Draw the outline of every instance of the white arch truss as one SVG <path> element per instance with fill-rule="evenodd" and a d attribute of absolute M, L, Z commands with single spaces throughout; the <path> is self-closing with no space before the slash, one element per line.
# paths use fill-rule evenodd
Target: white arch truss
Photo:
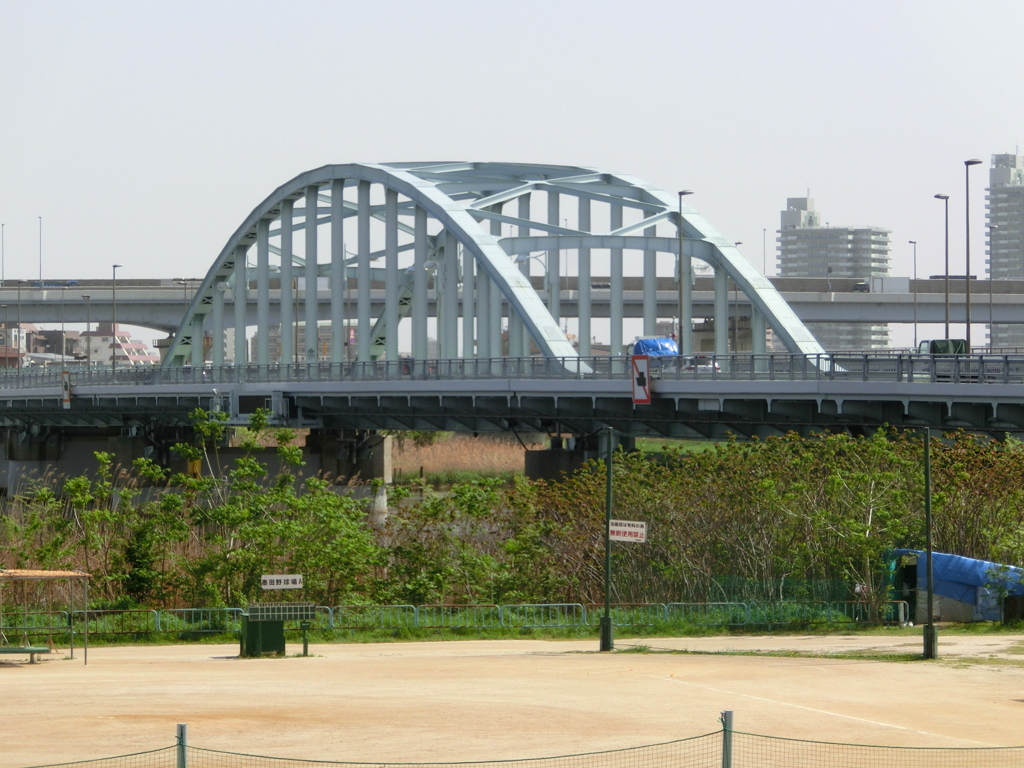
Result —
<path fill-rule="evenodd" d="M 591 354 L 593 290 L 609 289 L 610 354 L 621 354 L 624 254 L 631 254 L 627 266 L 643 275 L 644 335 L 653 335 L 658 327 L 658 275 L 678 281 L 683 312 L 681 336 L 685 352 L 692 351 L 691 287 L 693 258 L 707 263 L 716 273 L 715 352 L 728 353 L 728 282 L 752 300 L 753 352 L 764 351 L 764 330 L 770 326 L 789 351 L 816 355 L 824 352 L 768 280 L 757 272 L 733 244 L 688 206 L 679 207 L 675 196 L 632 178 L 582 167 L 500 163 L 392 163 L 329 165 L 298 175 L 262 201 L 231 236 L 198 288 L 172 340 L 163 366 L 222 364 L 226 361 L 225 326 L 234 327 L 234 361 L 257 363 L 397 359 L 401 350 L 399 327 L 409 317 L 408 345 L 414 359 L 543 355 L 557 359 Z M 571 296 L 577 307 L 578 351 L 560 326 L 562 296 Z M 543 258 L 539 291 L 530 279 Z M 244 328 L 256 327 L 251 355 Z M 255 289 L 255 324 L 246 316 Z M 576 253 L 575 269 L 566 269 L 568 254 Z M 428 340 L 432 331 L 438 348 L 431 353 Z M 233 304 L 233 318 L 225 318 L 227 303 Z"/>

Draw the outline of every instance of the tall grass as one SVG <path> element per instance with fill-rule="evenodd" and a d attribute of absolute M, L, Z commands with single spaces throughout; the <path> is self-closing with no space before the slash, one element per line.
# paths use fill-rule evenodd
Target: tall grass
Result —
<path fill-rule="evenodd" d="M 524 449 L 517 441 L 510 441 L 505 437 L 484 436 L 476 437 L 454 434 L 430 445 L 420 446 L 408 441 L 400 448 L 396 445 L 393 455 L 393 465 L 396 479 L 408 479 L 421 475 L 442 482 L 458 481 L 474 475 L 499 476 L 510 476 L 523 473 L 525 464 Z M 538 449 L 544 446 L 537 444 L 527 444 L 532 449 Z"/>

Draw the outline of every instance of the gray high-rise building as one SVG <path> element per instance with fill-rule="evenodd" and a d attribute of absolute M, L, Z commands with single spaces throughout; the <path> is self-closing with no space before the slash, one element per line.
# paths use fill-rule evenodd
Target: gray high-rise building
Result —
<path fill-rule="evenodd" d="M 869 282 L 871 278 L 887 276 L 889 268 L 889 230 L 871 226 L 850 227 L 822 225 L 821 215 L 815 210 L 813 198 L 788 198 L 786 210 L 781 212 L 781 225 L 778 233 L 780 273 L 781 277 L 810 277 L 857 278 Z M 827 350 L 856 350 L 888 347 L 888 324 L 840 323 L 808 323 L 808 328 Z"/>
<path fill-rule="evenodd" d="M 986 200 L 988 224 L 988 276 L 992 280 L 1024 279 L 1024 156 L 1013 154 L 993 154 Z M 994 347 L 1024 347 L 1024 325 L 993 324 L 990 328 L 990 344 Z M 983 301 L 979 296 L 976 301 Z"/>

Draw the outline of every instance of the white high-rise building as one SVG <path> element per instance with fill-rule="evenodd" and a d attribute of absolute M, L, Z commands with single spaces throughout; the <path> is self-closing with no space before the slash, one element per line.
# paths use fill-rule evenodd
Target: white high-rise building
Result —
<path fill-rule="evenodd" d="M 871 226 L 850 227 L 822 225 L 821 215 L 815 210 L 813 198 L 788 198 L 786 210 L 782 211 L 778 241 L 780 272 L 781 277 L 813 277 L 854 278 L 868 281 L 872 278 L 887 276 L 889 268 L 889 230 Z M 888 324 L 844 323 L 808 323 L 808 328 L 827 350 L 855 350 L 883 348 L 889 345 Z"/>
<path fill-rule="evenodd" d="M 986 200 L 988 226 L 987 238 L 988 246 L 988 276 L 993 280 L 1024 279 L 1024 156 L 1015 154 L 993 154 Z M 990 344 L 994 347 L 1024 347 L 1024 324 L 993 324 L 990 328 Z M 976 302 L 984 301 L 983 297 L 976 297 Z"/>

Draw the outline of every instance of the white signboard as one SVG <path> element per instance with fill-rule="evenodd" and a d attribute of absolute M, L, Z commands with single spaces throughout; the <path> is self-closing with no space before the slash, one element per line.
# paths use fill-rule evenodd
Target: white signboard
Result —
<path fill-rule="evenodd" d="M 651 393 L 649 373 L 649 357 L 646 355 L 636 355 L 632 357 L 632 392 L 634 404 L 651 404 Z"/>
<path fill-rule="evenodd" d="M 303 589 L 303 575 L 299 574 L 288 574 L 284 575 L 261 575 L 261 585 L 264 590 L 295 589 Z"/>
<path fill-rule="evenodd" d="M 609 520 L 609 539 L 616 541 L 625 541 L 637 543 L 646 543 L 646 522 L 636 521 L 614 520 Z"/>

